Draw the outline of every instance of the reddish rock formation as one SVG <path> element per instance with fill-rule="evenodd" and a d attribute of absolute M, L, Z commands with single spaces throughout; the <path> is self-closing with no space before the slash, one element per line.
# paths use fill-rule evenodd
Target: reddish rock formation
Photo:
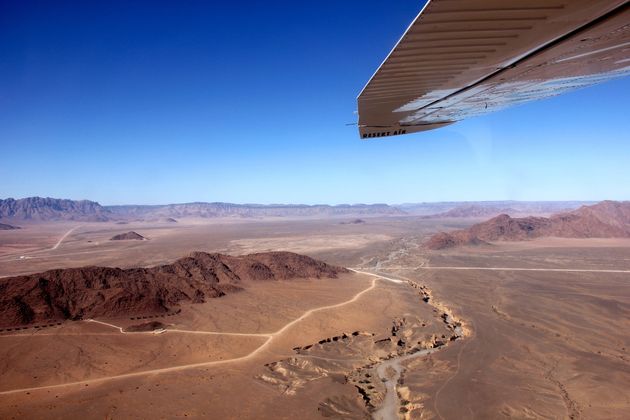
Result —
<path fill-rule="evenodd" d="M 461 230 L 448 233 L 444 232 L 440 232 L 432 236 L 425 244 L 426 247 L 433 250 L 443 249 L 466 245 L 474 245 L 487 244 L 487 242 L 483 241 L 469 233 L 467 230 Z"/>
<path fill-rule="evenodd" d="M 79 268 L 59 269 L 31 275 L 0 279 L 0 326 L 15 326 L 53 320 L 74 320 L 97 317 L 115 317 L 165 313 L 182 302 L 198 303 L 243 289 L 244 281 L 283 280 L 299 278 L 335 278 L 338 274 L 348 272 L 344 268 L 332 266 L 309 257 L 288 252 L 269 252 L 236 257 L 226 255 L 197 252 L 169 264 L 148 268 L 135 268 L 125 269 L 93 266 Z"/>
<path fill-rule="evenodd" d="M 441 232 L 432 237 L 424 244 L 427 248 L 436 250 L 465 245 L 473 245 L 483 243 L 487 241 L 520 241 L 534 238 L 551 236 L 573 238 L 612 237 L 630 237 L 630 202 L 605 201 L 591 206 L 583 206 L 571 212 L 555 214 L 548 218 L 542 217 L 535 217 L 513 218 L 505 214 L 500 215 L 482 223 L 476 224 L 467 229 L 447 233 Z"/>
<path fill-rule="evenodd" d="M 141 235 L 133 231 L 131 231 L 126 233 L 120 234 L 114 236 L 109 240 L 144 240 L 145 238 Z"/>

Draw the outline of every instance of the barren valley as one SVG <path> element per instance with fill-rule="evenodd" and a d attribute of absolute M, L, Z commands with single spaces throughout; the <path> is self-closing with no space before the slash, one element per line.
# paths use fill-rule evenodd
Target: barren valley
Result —
<path fill-rule="evenodd" d="M 237 277 L 217 277 L 220 285 L 237 285 L 236 291 L 197 301 L 175 298 L 163 310 L 95 311 L 72 316 L 36 317 L 17 322 L 4 321 L 0 333 L 0 418 L 127 418 L 131 417 L 296 418 L 627 418 L 630 404 L 630 238 L 539 238 L 522 242 L 505 241 L 435 250 L 423 245 L 435 232 L 469 228 L 477 219 L 393 215 L 365 218 L 362 223 L 351 223 L 357 217 L 294 220 L 178 218 L 176 223 L 162 219 L 151 221 L 20 221 L 21 229 L 0 231 L 0 275 L 4 281 L 49 270 L 92 266 L 128 268 L 166 266 L 197 251 L 237 256 L 282 251 L 299 253 L 331 265 L 352 269 L 333 276 L 284 276 L 262 280 L 228 264 Z M 109 240 L 126 232 L 135 232 L 147 240 Z"/>

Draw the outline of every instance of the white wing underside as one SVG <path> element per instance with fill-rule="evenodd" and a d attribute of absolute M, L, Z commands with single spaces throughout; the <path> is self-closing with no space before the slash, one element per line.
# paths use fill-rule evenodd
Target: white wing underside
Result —
<path fill-rule="evenodd" d="M 628 0 L 431 0 L 416 18 L 358 96 L 359 128 L 361 139 L 411 133 L 442 127 L 468 117 L 484 114 L 522 103 L 552 96 L 630 74 L 630 9 Z"/>

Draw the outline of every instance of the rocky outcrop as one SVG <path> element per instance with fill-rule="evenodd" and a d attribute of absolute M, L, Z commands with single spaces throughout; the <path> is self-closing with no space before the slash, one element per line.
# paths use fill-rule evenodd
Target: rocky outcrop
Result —
<path fill-rule="evenodd" d="M 559 213 L 548 217 L 535 217 L 513 218 L 506 214 L 500 215 L 482 223 L 476 224 L 467 229 L 439 233 L 431 237 L 425 244 L 427 248 L 436 250 L 465 245 L 476 245 L 486 243 L 490 241 L 520 241 L 549 236 L 570 238 L 619 237 L 630 237 L 630 202 L 604 201 L 591 206 L 583 206 L 571 212 Z"/>
<path fill-rule="evenodd" d="M 109 239 L 114 241 L 123 240 L 145 240 L 146 238 L 139 234 L 133 231 L 132 231 L 116 235 Z"/>
<path fill-rule="evenodd" d="M 273 252 L 236 256 L 197 252 L 170 264 L 147 268 L 133 268 L 87 267 L 52 270 L 32 275 L 0 279 L 0 327 L 35 324 L 55 320 L 76 320 L 99 317 L 134 317 L 145 319 L 140 315 L 163 314 L 182 303 L 199 303 L 244 289 L 248 281 L 288 280 L 298 278 L 335 278 L 338 274 L 349 272 L 344 268 L 332 266 L 309 257 L 288 252 Z"/>
<path fill-rule="evenodd" d="M 365 220 L 361 219 L 352 219 L 354 220 L 340 222 L 340 224 L 355 225 L 361 224 L 365 224 L 366 222 Z"/>
<path fill-rule="evenodd" d="M 425 243 L 425 246 L 430 249 L 435 250 L 443 249 L 466 245 L 476 245 L 487 244 L 487 242 L 483 241 L 476 237 L 468 231 L 463 230 L 461 231 L 456 231 L 448 233 L 444 232 L 441 232 L 434 235 Z"/>

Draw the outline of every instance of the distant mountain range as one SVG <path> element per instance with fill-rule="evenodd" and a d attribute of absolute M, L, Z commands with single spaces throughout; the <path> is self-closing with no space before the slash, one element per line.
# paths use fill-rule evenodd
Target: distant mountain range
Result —
<path fill-rule="evenodd" d="M 392 205 L 380 204 L 303 205 L 299 204 L 238 204 L 218 202 L 200 202 L 159 205 L 126 205 L 102 206 L 97 202 L 86 200 L 74 200 L 36 197 L 18 199 L 0 199 L 0 221 L 6 225 L 27 221 L 82 221 L 89 222 L 112 221 L 168 221 L 173 223 L 182 218 L 259 218 L 267 217 L 298 218 L 358 217 L 399 216 L 408 215 L 429 218 L 484 218 L 504 214 L 512 216 L 522 216 L 526 215 L 547 216 L 555 213 L 571 211 L 585 204 L 593 204 L 593 202 L 566 201 L 546 202 L 493 201 L 479 202 L 445 202 Z"/>
<path fill-rule="evenodd" d="M 161 205 L 137 205 L 103 206 L 96 202 L 85 200 L 77 201 L 51 198 L 32 197 L 15 200 L 11 198 L 0 200 L 0 220 L 21 221 L 56 221 L 65 220 L 88 221 L 133 220 L 167 220 L 174 223 L 175 218 L 211 218 L 230 217 L 247 218 L 270 217 L 316 217 L 359 216 L 364 217 L 405 215 L 404 211 L 386 204 L 322 205 L 264 205 L 256 204 L 208 203 L 202 202 Z"/>
<path fill-rule="evenodd" d="M 88 221 L 108 221 L 112 213 L 95 202 L 86 200 L 77 201 L 73 200 L 36 197 L 28 197 L 30 198 L 17 199 L 9 198 L 4 200 L 0 199 L 0 219 L 26 221 L 30 220 L 35 221 L 69 220 Z"/>
<path fill-rule="evenodd" d="M 346 216 L 381 216 L 404 215 L 404 211 L 385 204 L 321 205 L 309 205 L 275 204 L 267 205 L 253 204 L 211 203 L 198 202 L 194 203 L 160 205 L 132 205 L 112 206 L 104 207 L 114 215 L 130 218 L 155 219 L 162 218 L 174 218 L 199 217 L 204 218 L 227 217 L 242 217 L 246 218 L 267 217 L 312 217 L 321 216 L 325 217 Z"/>
<path fill-rule="evenodd" d="M 513 218 L 506 214 L 499 215 L 487 221 L 474 225 L 467 229 L 439 233 L 433 236 L 427 241 L 426 246 L 431 249 L 443 249 L 463 245 L 475 245 L 495 241 L 519 241 L 542 237 L 588 238 L 601 237 L 630 237 L 630 202 L 604 201 L 594 205 L 583 206 L 574 211 L 555 214 L 549 217 L 533 217 Z"/>
<path fill-rule="evenodd" d="M 493 206 L 473 205 L 462 205 L 441 213 L 434 214 L 422 217 L 434 219 L 444 218 L 473 218 L 490 217 L 502 214 L 507 214 L 514 215 L 519 213 L 518 210 L 511 208 L 504 208 Z"/>
<path fill-rule="evenodd" d="M 576 209 L 583 205 L 590 205 L 596 203 L 593 201 L 487 201 L 453 202 L 415 203 L 401 204 L 394 206 L 412 215 L 425 216 L 431 218 L 463 218 L 490 217 L 501 214 L 518 215 L 549 215 L 560 212 L 569 211 Z"/>

